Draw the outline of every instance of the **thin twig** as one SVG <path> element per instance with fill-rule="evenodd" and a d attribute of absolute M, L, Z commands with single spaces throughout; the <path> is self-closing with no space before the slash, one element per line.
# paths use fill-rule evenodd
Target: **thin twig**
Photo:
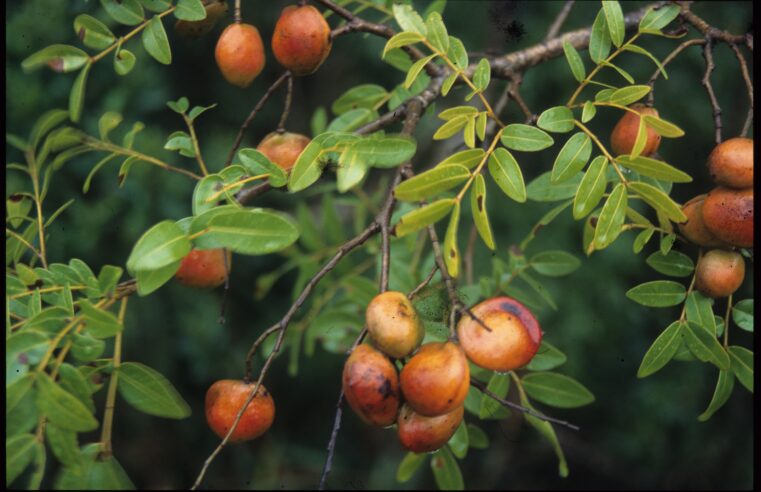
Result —
<path fill-rule="evenodd" d="M 578 431 L 580 427 L 563 420 L 557 419 L 510 401 L 500 397 L 494 393 L 487 389 L 487 385 L 475 379 L 471 379 L 470 385 L 482 391 L 486 395 L 503 405 L 545 421 L 553 423 Z"/>
<path fill-rule="evenodd" d="M 285 102 L 284 105 L 284 109 L 277 127 L 277 132 L 281 133 L 285 131 L 285 124 L 287 120 L 290 110 L 292 98 L 293 86 L 293 77 L 288 71 L 288 84 Z"/>
<path fill-rule="evenodd" d="M 544 40 L 548 41 L 553 38 L 556 37 L 563 25 L 569 15 L 574 3 L 574 0 L 567 0 L 563 6 L 555 19 L 548 30 Z"/>
<path fill-rule="evenodd" d="M 420 284 L 407 294 L 408 299 L 412 300 L 419 292 L 429 284 L 435 275 L 438 270 L 438 265 L 434 264 L 434 265 L 429 273 L 426 277 Z"/>
<path fill-rule="evenodd" d="M 687 48 L 691 46 L 700 45 L 705 45 L 706 40 L 702 38 L 696 38 L 685 41 L 675 48 L 661 63 L 661 67 L 665 69 L 666 65 L 667 65 Z M 654 100 L 654 94 L 653 85 L 661 74 L 660 68 L 656 68 L 654 71 L 647 84 L 651 89 L 651 90 L 648 96 L 648 104 L 653 106 Z"/>
<path fill-rule="evenodd" d="M 706 38 L 706 43 L 703 50 L 704 57 L 706 61 L 706 70 L 701 82 L 707 91 L 712 110 L 715 129 L 715 141 L 717 145 L 721 143 L 722 139 L 722 122 L 721 117 L 722 111 L 720 107 L 710 80 L 710 76 L 715 67 L 712 50 L 713 46 L 713 42 L 710 38 Z"/>
<path fill-rule="evenodd" d="M 749 105 L 748 114 L 744 125 L 741 134 L 746 135 L 753 120 L 754 98 L 753 84 L 748 71 L 747 62 L 736 44 L 730 43 L 729 45 L 737 58 L 739 63 L 742 76 L 745 83 L 749 99 Z"/>

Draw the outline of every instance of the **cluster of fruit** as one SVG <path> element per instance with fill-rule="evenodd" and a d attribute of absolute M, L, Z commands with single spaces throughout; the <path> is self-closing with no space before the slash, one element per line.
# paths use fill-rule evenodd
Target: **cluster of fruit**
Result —
<path fill-rule="evenodd" d="M 418 453 L 434 451 L 447 443 L 463 420 L 464 404 L 470 385 L 470 362 L 482 368 L 497 371 L 509 371 L 524 366 L 533 358 L 541 341 L 542 333 L 536 320 L 526 307 L 511 298 L 503 297 L 489 299 L 477 305 L 461 318 L 457 326 L 457 341 L 431 342 L 421 345 L 425 332 L 422 322 L 407 296 L 400 292 L 388 291 L 375 297 L 367 307 L 365 320 L 370 341 L 357 346 L 348 357 L 343 370 L 342 385 L 347 402 L 359 417 L 368 424 L 384 427 L 396 424 L 399 440 L 405 449 Z M 399 372 L 393 359 L 402 366 Z"/>
<path fill-rule="evenodd" d="M 704 295 L 712 298 L 727 297 L 739 288 L 745 278 L 745 263 L 742 255 L 732 248 L 753 248 L 753 140 L 745 138 L 734 138 L 725 141 L 714 148 L 708 159 L 708 170 L 717 186 L 707 194 L 698 195 L 684 205 L 683 211 L 688 218 L 687 222 L 679 226 L 681 234 L 689 241 L 699 246 L 714 248 L 705 253 L 699 260 L 696 268 L 695 287 Z"/>

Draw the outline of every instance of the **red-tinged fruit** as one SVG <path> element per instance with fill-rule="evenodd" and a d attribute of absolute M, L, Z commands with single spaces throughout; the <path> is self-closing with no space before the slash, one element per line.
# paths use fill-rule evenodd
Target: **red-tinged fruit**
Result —
<path fill-rule="evenodd" d="M 708 231 L 725 244 L 737 247 L 753 248 L 753 217 L 754 213 L 753 188 L 739 190 L 723 187 L 718 187 L 709 192 L 705 199 L 702 210 L 703 220 Z"/>
<path fill-rule="evenodd" d="M 541 342 L 542 332 L 535 317 L 523 304 L 509 297 L 496 297 L 484 301 L 471 308 L 471 313 L 478 319 L 473 319 L 468 313 L 464 313 L 457 326 L 458 339 L 468 358 L 479 367 L 501 372 L 514 370 L 527 364 L 535 355 Z"/>
<path fill-rule="evenodd" d="M 207 422 L 211 429 L 222 439 L 226 436 L 233 424 L 238 413 L 254 388 L 256 383 L 247 383 L 241 380 L 221 380 L 214 383 L 206 393 L 205 402 L 205 413 Z M 275 407 L 273 399 L 267 390 L 262 384 L 257 391 L 256 395 L 246 408 L 238 425 L 231 435 L 229 442 L 236 443 L 257 438 L 269 429 L 273 422 L 275 413 Z"/>
<path fill-rule="evenodd" d="M 436 416 L 448 413 L 464 403 L 470 384 L 470 371 L 465 354 L 460 346 L 452 342 L 432 342 L 423 345 L 407 363 L 403 368 L 400 375 L 400 384 L 402 392 L 407 404 L 418 413 L 425 416 Z"/>
<path fill-rule="evenodd" d="M 703 194 L 695 197 L 684 204 L 681 211 L 687 216 L 687 221 L 678 225 L 680 233 L 689 241 L 696 245 L 710 247 L 721 246 L 722 242 L 717 239 L 706 227 L 704 222 L 702 213 L 704 201 L 707 194 Z"/>
<path fill-rule="evenodd" d="M 615 155 L 630 155 L 634 147 L 639 129 L 640 119 L 640 115 L 627 110 L 612 131 L 610 140 L 612 149 Z M 649 156 L 656 152 L 659 146 L 662 137 L 650 127 L 646 127 L 647 139 L 644 147 L 640 155 L 645 156 Z M 629 107 L 642 115 L 649 115 L 658 117 L 658 111 L 654 108 L 648 107 L 642 104 L 634 104 Z"/>
<path fill-rule="evenodd" d="M 746 138 L 733 138 L 723 142 L 714 148 L 708 159 L 708 165 L 709 173 L 714 181 L 719 185 L 739 189 L 753 187 L 753 171 L 754 165 L 753 158 L 753 140 Z"/>
<path fill-rule="evenodd" d="M 425 416 L 415 412 L 409 405 L 404 404 L 400 410 L 397 425 L 398 437 L 403 447 L 408 450 L 417 453 L 430 452 L 440 448 L 445 445 L 456 431 L 462 421 L 464 413 L 464 406 L 460 405 L 450 412 L 439 416 Z"/>
<path fill-rule="evenodd" d="M 285 171 L 289 171 L 294 165 L 298 157 L 304 149 L 311 141 L 309 137 L 300 134 L 287 132 L 280 133 L 276 132 L 271 132 L 257 145 L 258 150 L 274 163 Z"/>
<path fill-rule="evenodd" d="M 393 291 L 387 291 L 374 297 L 368 305 L 365 317 L 368 333 L 375 344 L 379 349 L 391 357 L 398 358 L 406 357 L 420 345 L 425 335 L 423 324 L 409 299 L 404 293 Z"/>
<path fill-rule="evenodd" d="M 695 277 L 695 288 L 704 295 L 711 298 L 718 298 L 727 297 L 735 292 L 741 285 L 745 276 L 745 262 L 743 257 L 737 252 L 715 249 L 703 255 L 697 263 Z"/>
<path fill-rule="evenodd" d="M 399 378 L 396 368 L 384 354 L 367 344 L 361 344 L 356 347 L 346 361 L 343 372 L 342 383 L 345 397 L 349 405 L 360 418 L 367 423 L 384 427 L 392 425 L 396 420 L 400 402 Z"/>
<path fill-rule="evenodd" d="M 225 79 L 232 84 L 243 88 L 248 87 L 264 68 L 265 56 L 263 45 L 259 32 L 256 27 L 249 24 L 235 23 L 227 27 L 221 35 L 216 45 L 215 54 L 216 61 Z"/>
<path fill-rule="evenodd" d="M 214 288 L 223 284 L 230 270 L 232 253 L 228 251 L 225 259 L 225 249 L 219 248 L 217 249 L 200 250 L 196 249 L 191 250 L 182 261 L 178 270 L 175 275 L 176 279 L 182 284 L 189 287 L 204 288 Z"/>
<path fill-rule="evenodd" d="M 328 55 L 331 48 L 330 27 L 320 12 L 314 7 L 310 5 L 303 6 L 288 6 L 284 8 L 276 24 L 272 39 L 272 50 L 279 63 L 295 75 L 306 75 L 315 72 Z"/>

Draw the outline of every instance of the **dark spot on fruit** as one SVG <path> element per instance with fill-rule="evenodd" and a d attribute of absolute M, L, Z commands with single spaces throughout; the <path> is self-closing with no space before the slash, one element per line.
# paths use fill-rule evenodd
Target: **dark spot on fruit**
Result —
<path fill-rule="evenodd" d="M 391 396 L 394 394 L 392 389 L 391 386 L 390 380 L 386 378 L 385 377 L 383 383 L 378 389 L 379 393 L 383 396 L 383 400 Z"/>
<path fill-rule="evenodd" d="M 511 303 L 504 302 L 500 304 L 501 309 L 506 312 L 510 313 L 520 318 L 520 313 L 521 315 L 519 308 Z"/>

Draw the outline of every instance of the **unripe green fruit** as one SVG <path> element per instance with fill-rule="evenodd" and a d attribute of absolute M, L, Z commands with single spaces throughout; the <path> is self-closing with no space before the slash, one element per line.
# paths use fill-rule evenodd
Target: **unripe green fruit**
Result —
<path fill-rule="evenodd" d="M 365 317 L 369 335 L 377 347 L 386 354 L 394 358 L 406 357 L 419 346 L 425 335 L 423 324 L 409 299 L 402 292 L 388 291 L 378 295 L 368 304 Z"/>

